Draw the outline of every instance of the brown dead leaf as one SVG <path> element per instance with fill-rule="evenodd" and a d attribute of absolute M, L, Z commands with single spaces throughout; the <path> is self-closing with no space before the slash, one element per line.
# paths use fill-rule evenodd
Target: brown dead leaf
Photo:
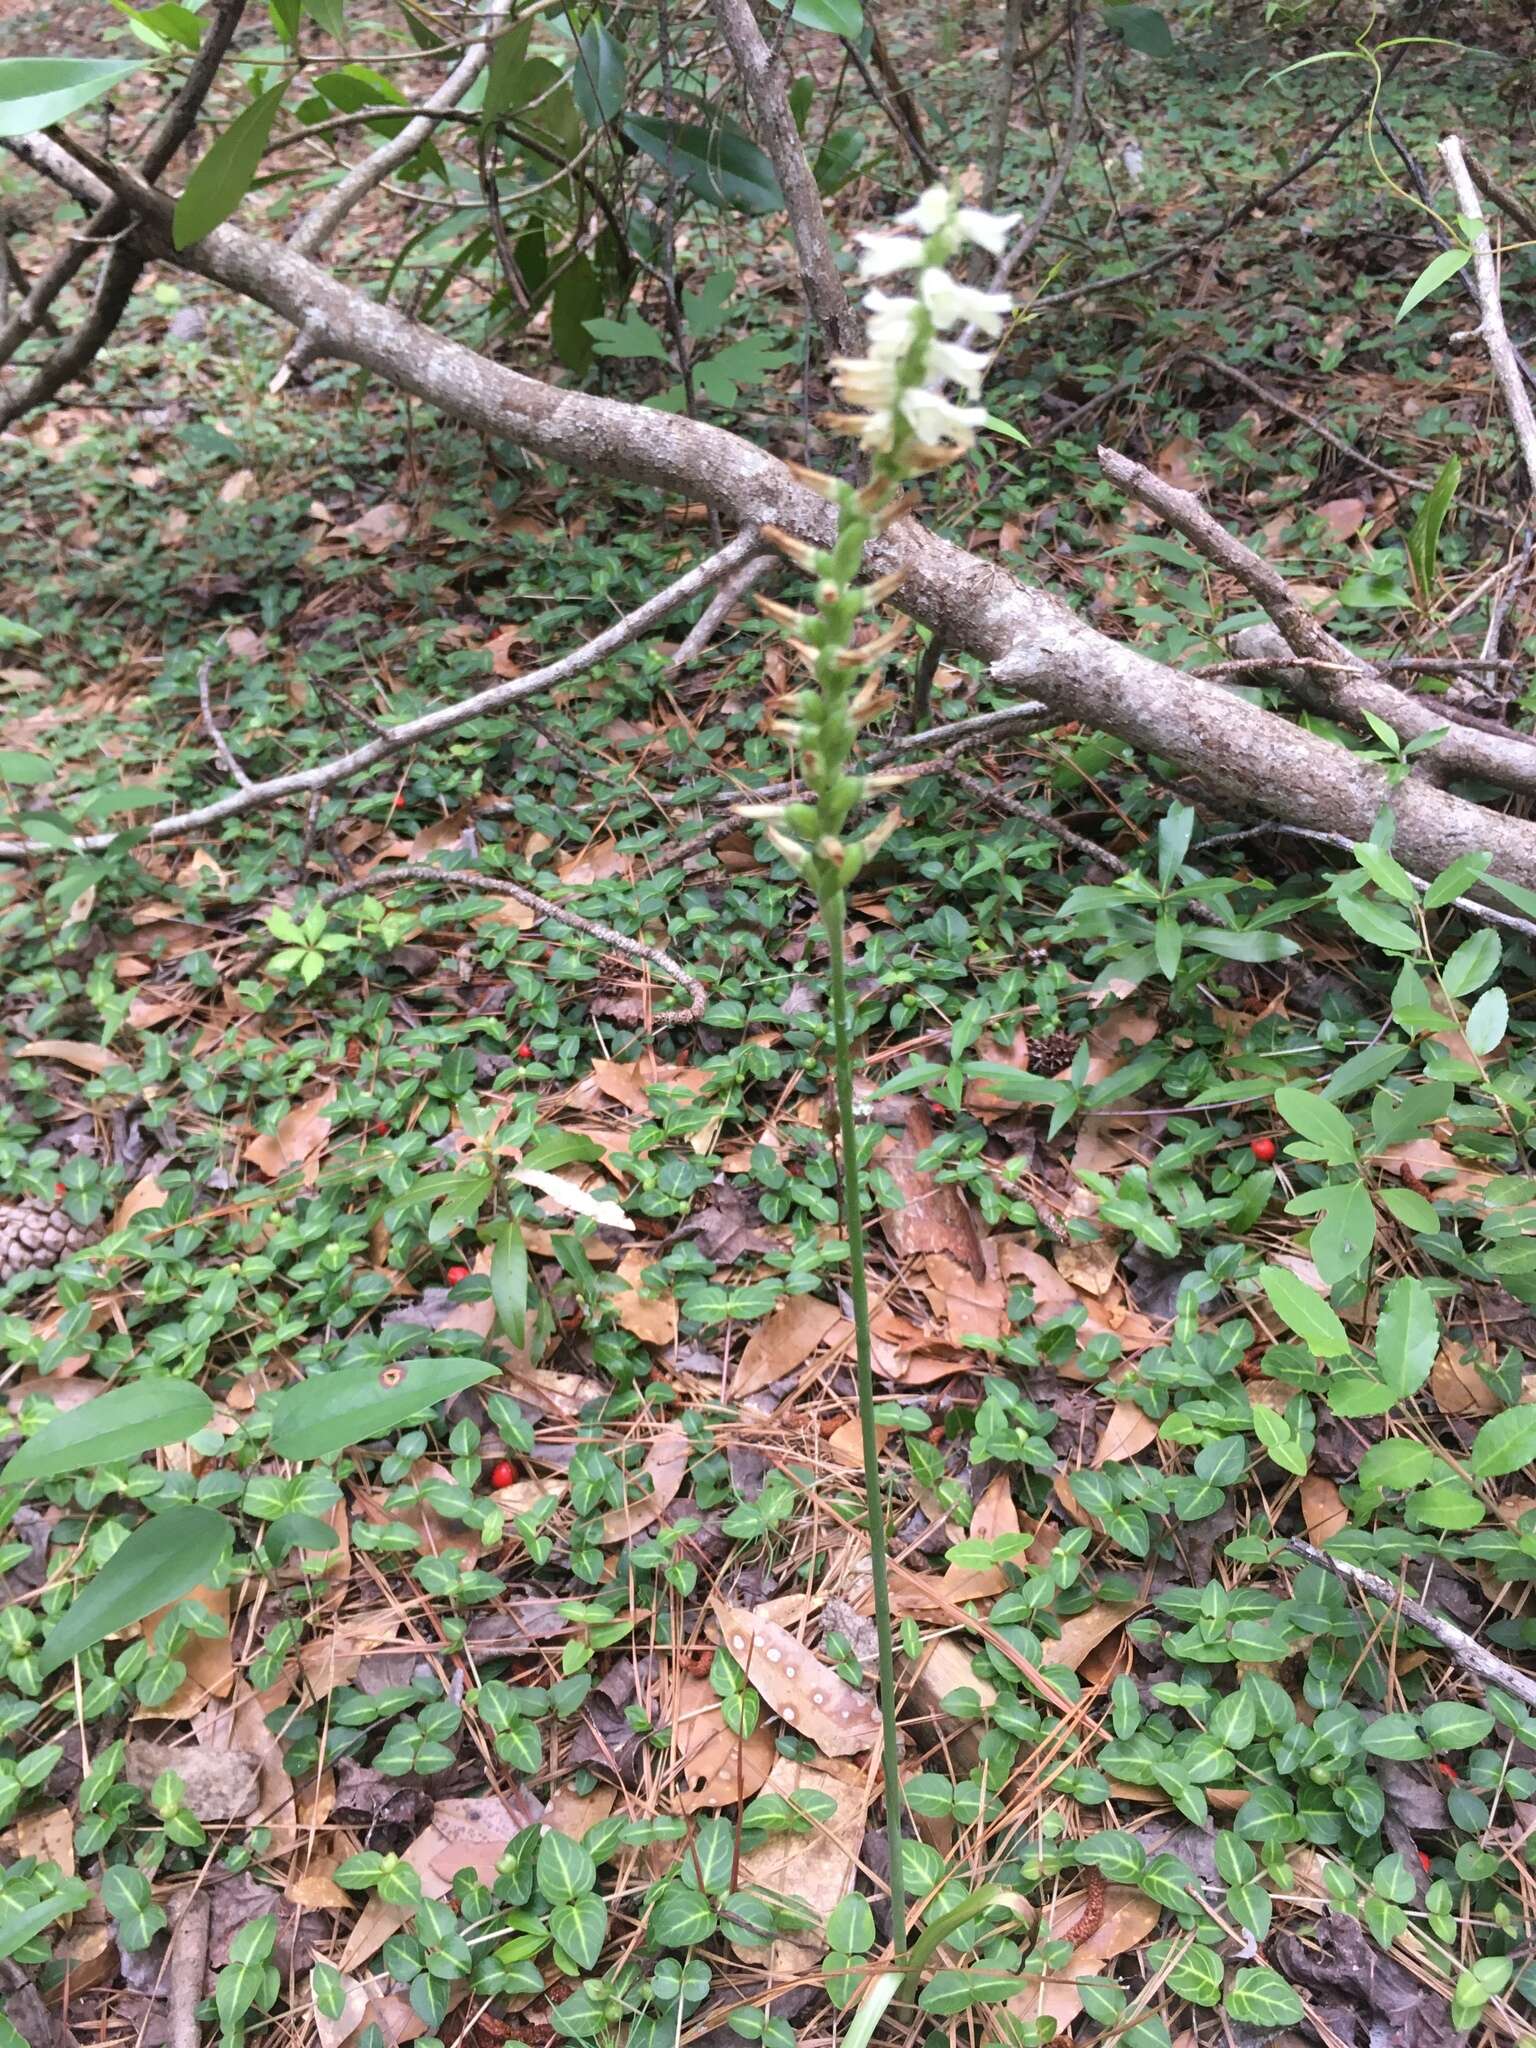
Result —
<path fill-rule="evenodd" d="M 1336 539 L 1347 540 L 1357 532 L 1365 519 L 1368 508 L 1364 500 L 1356 497 L 1343 497 L 1327 501 L 1317 508 L 1317 515 Z"/>
<path fill-rule="evenodd" d="M 1139 1611 L 1139 1604 L 1097 1603 L 1062 1622 L 1060 1637 L 1048 1641 L 1042 1654 L 1042 1662 L 1076 1671 L 1090 1653 L 1109 1638 Z"/>
<path fill-rule="evenodd" d="M 1429 1390 L 1442 1414 L 1451 1417 L 1484 1417 L 1497 1413 L 1500 1403 L 1478 1369 L 1477 1355 L 1472 1347 L 1453 1339 L 1447 1341 L 1437 1357 L 1429 1377 Z"/>
<path fill-rule="evenodd" d="M 1157 1438 L 1158 1423 L 1133 1402 L 1116 1400 L 1112 1405 L 1092 1461 L 1093 1468 L 1100 1468 L 1108 1462 L 1133 1459 Z"/>
<path fill-rule="evenodd" d="M 1161 1905 L 1129 1887 L 1107 1886 L 1105 1893 L 1105 1913 L 1100 1927 L 1077 1946 L 1059 1975 L 1048 1976 L 1007 2001 L 1006 2011 L 1028 2021 L 1045 2014 L 1055 2019 L 1059 2035 L 1067 2030 L 1084 2009 L 1076 1987 L 1078 1978 L 1101 1975 L 1103 1964 L 1149 1940 L 1161 1917 Z M 1051 1928 L 1054 1933 L 1065 1933 L 1080 1916 L 1087 1900 L 1080 1891 L 1057 1901 L 1051 1912 Z"/>
<path fill-rule="evenodd" d="M 981 1541 L 1019 1533 L 1018 1512 L 1012 1497 L 1010 1475 L 1003 1470 L 993 1478 L 975 1507 L 968 1536 Z M 1008 1578 L 1003 1566 L 970 1567 L 951 1565 L 943 1576 L 938 1589 L 946 1599 L 959 1603 L 992 1597 L 1006 1589 Z"/>
<path fill-rule="evenodd" d="M 642 1467 L 642 1476 L 650 1482 L 648 1488 L 640 1492 L 639 1497 L 604 1514 L 598 1543 L 607 1544 L 629 1541 L 656 1522 L 679 1492 L 690 1453 L 690 1442 L 681 1428 L 668 1428 L 656 1437 Z"/>
<path fill-rule="evenodd" d="M 1319 1475 L 1309 1474 L 1300 1481 L 1300 1498 L 1309 1540 L 1316 1546 L 1324 1548 L 1330 1539 L 1349 1523 L 1349 1513 L 1342 1501 L 1338 1488 L 1328 1479 Z"/>
<path fill-rule="evenodd" d="M 56 1863 L 64 1876 L 74 1876 L 76 1868 L 73 1819 L 67 1807 L 58 1806 L 21 1816 L 0 1840 L 0 1850 L 9 1858 L 31 1858 Z"/>
<path fill-rule="evenodd" d="M 624 1284 L 624 1290 L 611 1298 L 618 1318 L 622 1326 L 648 1344 L 663 1347 L 676 1343 L 678 1331 L 678 1310 L 675 1298 L 670 1292 L 654 1294 L 644 1290 L 642 1283 L 653 1262 L 636 1249 L 627 1252 L 617 1267 L 617 1276 Z"/>
<path fill-rule="evenodd" d="M 778 1716 L 829 1756 L 846 1756 L 871 1748 L 879 1736 L 879 1721 L 873 1703 L 775 1621 L 717 1599 L 712 1604 L 724 1643 L 753 1686 Z"/>
<path fill-rule="evenodd" d="M 987 1277 L 975 1278 L 969 1270 L 944 1253 L 933 1253 L 924 1262 L 928 1282 L 921 1287 L 935 1313 L 945 1320 L 947 1342 L 962 1348 L 967 1337 L 976 1336 L 997 1342 L 1007 1333 L 1007 1285 L 1000 1279 Z"/>
<path fill-rule="evenodd" d="M 916 1101 L 908 1112 L 903 1132 L 883 1140 L 876 1157 L 900 1190 L 903 1206 L 881 1212 L 880 1224 L 887 1241 L 897 1257 L 912 1257 L 942 1252 L 961 1264 L 978 1280 L 984 1277 L 985 1267 L 979 1232 L 964 1194 L 957 1185 L 938 1181 L 932 1174 L 917 1167 L 916 1158 L 934 1142 L 934 1130 L 926 1106 Z"/>
<path fill-rule="evenodd" d="M 50 1059 L 75 1066 L 89 1073 L 99 1076 L 124 1063 L 122 1054 L 92 1043 L 63 1039 L 39 1039 L 28 1042 L 20 1050 L 20 1057 Z"/>
<path fill-rule="evenodd" d="M 720 1703 L 707 1677 L 683 1677 L 679 1683 L 673 1723 L 677 1766 L 682 1785 L 673 1802 L 683 1814 L 735 1804 L 760 1792 L 774 1765 L 777 1750 L 767 1724 L 760 1721 L 749 1738 L 744 1739 L 725 1726 Z"/>
<path fill-rule="evenodd" d="M 781 1757 L 776 1760 L 763 1789 L 766 1795 L 791 1800 L 812 1790 L 826 1793 L 837 1809 L 827 1821 L 814 1823 L 811 1833 L 779 1833 L 741 1858 L 739 1885 L 800 1898 L 810 1907 L 816 1926 L 823 1926 L 836 1903 L 850 1890 L 865 1827 L 869 1789 L 864 1773 L 851 1767 L 800 1764 Z M 765 1973 L 770 1984 L 814 1970 L 826 1949 L 825 1939 L 814 1934 L 798 1939 L 780 1938 L 769 1949 Z M 756 1970 L 764 1967 L 761 1947 L 736 1950 Z"/>
<path fill-rule="evenodd" d="M 425 1898 L 445 1897 L 459 1869 L 470 1869 L 486 1885 L 495 1882 L 497 1863 L 515 1834 L 542 1819 L 542 1808 L 520 1787 L 504 1799 L 495 1796 L 437 1800 L 431 1822 L 403 1853 L 404 1859 L 417 1872 Z M 354 1971 L 412 1918 L 412 1908 L 386 1903 L 370 1896 L 344 1948 L 338 1967 L 344 1972 Z"/>
<path fill-rule="evenodd" d="M 304 1185 L 312 1185 L 318 1176 L 319 1160 L 332 1128 L 326 1112 L 334 1103 L 338 1092 L 334 1084 L 325 1086 L 288 1111 L 279 1122 L 275 1132 L 258 1137 L 246 1149 L 246 1157 L 261 1173 L 274 1180 L 294 1165 L 303 1168 Z"/>
<path fill-rule="evenodd" d="M 343 1994 L 342 2010 L 336 2018 L 329 2018 L 321 2011 L 312 1986 L 311 1993 L 312 2020 L 319 2048 L 341 2048 L 367 2021 L 369 2001 L 367 1988 L 357 1977 L 342 1973 L 340 1978 Z"/>
<path fill-rule="evenodd" d="M 825 1343 L 840 1341 L 852 1328 L 836 1307 L 811 1295 L 787 1295 L 780 1300 L 768 1317 L 757 1326 L 738 1359 L 731 1383 L 731 1395 L 737 1401 L 793 1373 Z"/>
<path fill-rule="evenodd" d="M 167 1197 L 166 1192 L 159 1184 L 154 1174 L 150 1173 L 140 1178 L 119 1203 L 111 1226 L 114 1231 L 121 1230 L 135 1215 L 164 1206 Z"/>
<path fill-rule="evenodd" d="M 408 507 L 393 501 L 385 500 L 369 508 L 349 525 L 335 529 L 335 536 L 354 540 L 367 554 L 379 554 L 406 538 L 410 531 L 411 517 Z"/>
<path fill-rule="evenodd" d="M 556 871 L 562 881 L 573 884 L 588 883 L 617 878 L 627 878 L 632 872 L 631 857 L 622 852 L 614 838 L 603 835 L 592 840 L 583 850 L 560 863 Z"/>
<path fill-rule="evenodd" d="M 189 1595 L 225 1623 L 225 1632 L 221 1637 L 190 1636 L 175 1653 L 186 1669 L 186 1677 L 173 1695 L 157 1707 L 140 1709 L 135 1719 L 186 1719 L 203 1709 L 212 1698 L 227 1698 L 233 1688 L 234 1673 L 229 1632 L 232 1599 L 228 1587 L 217 1590 L 199 1586 Z M 171 1609 L 165 1606 L 145 1618 L 140 1626 L 146 1640 L 153 1647 L 156 1630 Z"/>

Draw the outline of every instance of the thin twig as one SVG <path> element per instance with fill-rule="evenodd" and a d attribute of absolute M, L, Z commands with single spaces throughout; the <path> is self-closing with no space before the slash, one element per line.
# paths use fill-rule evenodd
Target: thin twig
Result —
<path fill-rule="evenodd" d="M 203 1996 L 210 1939 L 211 1899 L 208 1890 L 201 1886 L 184 1902 L 171 1936 L 167 2009 L 168 2035 L 166 2048 L 199 2048 L 201 2032 L 196 2012 Z"/>
<path fill-rule="evenodd" d="M 712 643 L 719 627 L 730 610 L 777 568 L 780 558 L 774 550 L 765 548 L 763 553 L 749 558 L 730 576 L 724 579 L 668 664 L 668 673 L 677 673 L 702 655 Z"/>
<path fill-rule="evenodd" d="M 203 726 L 217 757 L 227 773 L 242 788 L 248 790 L 253 786 L 251 779 L 238 762 L 216 722 L 211 701 L 210 680 L 213 662 L 211 655 L 202 663 L 198 672 L 197 683 Z"/>
<path fill-rule="evenodd" d="M 1478 157 L 1468 149 L 1464 153 L 1467 166 L 1472 176 L 1484 194 L 1505 212 L 1524 236 L 1536 240 L 1536 211 L 1532 211 L 1523 200 L 1495 178 Z"/>
<path fill-rule="evenodd" d="M 312 258 L 332 236 L 344 218 L 376 185 L 411 158 L 432 135 L 438 116 L 459 104 L 489 59 L 492 43 L 507 16 L 510 0 L 490 0 L 483 35 L 469 44 L 452 72 L 426 101 L 421 112 L 355 166 L 301 220 L 288 240 L 290 249 Z"/>
<path fill-rule="evenodd" d="M 1274 410 L 1292 419 L 1367 471 L 1400 488 L 1417 491 L 1427 488 L 1422 482 L 1379 463 L 1337 432 L 1229 362 L 1201 351 L 1191 351 L 1188 358 L 1207 367 L 1257 398 Z"/>
<path fill-rule="evenodd" d="M 981 205 L 985 211 L 995 211 L 1011 124 L 1015 79 L 1022 41 L 1024 0 L 1005 0 L 1003 35 L 998 63 L 990 134 L 987 151 Z"/>
<path fill-rule="evenodd" d="M 1529 1708 L 1536 1709 L 1536 1680 L 1486 1649 L 1477 1639 L 1382 1577 L 1331 1555 L 1300 1539 L 1291 1538 L 1287 1547 L 1350 1585 L 1382 1601 L 1437 1641 L 1460 1667 L 1472 1674 L 1484 1688 L 1494 1687 L 1514 1697 Z"/>
<path fill-rule="evenodd" d="M 992 277 L 990 290 L 1001 291 L 1035 245 L 1054 212 L 1082 134 L 1086 107 L 1086 73 L 1088 37 L 1080 19 L 1073 22 L 1074 54 L 1071 109 L 1058 158 L 1033 215 L 1014 242 L 1000 258 Z M 968 325 L 960 337 L 962 345 L 968 345 L 975 328 Z"/>
<path fill-rule="evenodd" d="M 587 643 L 539 669 L 385 730 L 378 737 L 329 761 L 287 775 L 256 782 L 205 805 L 155 821 L 146 832 L 151 843 L 172 839 L 259 807 L 331 787 L 408 748 L 581 675 L 646 632 L 677 607 L 710 587 L 759 546 L 755 530 L 746 530 Z M 114 834 L 79 834 L 68 846 L 73 851 L 101 851 L 113 843 Z M 23 859 L 38 852 L 29 841 L 0 840 L 0 859 Z"/>
<path fill-rule="evenodd" d="M 1449 174 L 1460 213 L 1469 224 L 1476 224 L 1472 237 L 1473 268 L 1477 298 L 1481 309 L 1481 334 L 1515 431 L 1527 475 L 1529 492 L 1536 492 L 1536 417 L 1503 317 L 1496 264 L 1478 193 L 1457 135 L 1447 135 L 1439 143 L 1439 153 Z"/>
<path fill-rule="evenodd" d="M 320 900 L 327 907 L 358 894 L 376 894 L 405 883 L 416 882 L 505 897 L 596 940 L 606 951 L 648 964 L 689 994 L 688 1007 L 659 1012 L 650 1019 L 650 1029 L 698 1022 L 709 998 L 704 985 L 668 952 L 588 918 L 521 885 L 474 870 L 446 869 L 422 863 L 405 863 L 389 868 L 376 868 L 367 876 L 323 891 Z M 272 949 L 266 946 L 259 958 Z"/>

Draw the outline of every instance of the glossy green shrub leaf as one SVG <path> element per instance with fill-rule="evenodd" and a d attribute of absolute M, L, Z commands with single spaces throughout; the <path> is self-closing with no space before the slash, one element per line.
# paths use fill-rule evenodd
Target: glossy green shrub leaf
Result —
<path fill-rule="evenodd" d="M 194 168 L 176 205 L 172 223 L 172 246 L 181 251 L 230 218 L 245 197 L 256 174 L 286 88 L 285 82 L 272 86 L 247 105 L 224 132 L 220 134 Z"/>
<path fill-rule="evenodd" d="M 161 1373 L 114 1388 L 79 1407 L 62 1413 L 20 1447 L 0 1473 L 0 1483 L 28 1483 L 128 1462 L 144 1452 L 186 1440 L 206 1425 L 215 1410 L 207 1395 L 190 1383 Z"/>
<path fill-rule="evenodd" d="M 140 68 L 139 63 L 101 58 L 37 56 L 0 60 L 0 136 L 13 136 L 47 129 L 106 93 Z"/>

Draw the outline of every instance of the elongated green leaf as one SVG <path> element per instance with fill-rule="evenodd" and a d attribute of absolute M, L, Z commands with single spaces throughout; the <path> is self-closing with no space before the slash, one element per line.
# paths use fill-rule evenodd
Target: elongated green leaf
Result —
<path fill-rule="evenodd" d="M 625 49 L 608 30 L 600 18 L 594 17 L 581 32 L 572 66 L 570 82 L 573 99 L 583 120 L 593 128 L 613 122 L 623 108 L 625 96 Z"/>
<path fill-rule="evenodd" d="M 0 136 L 12 136 L 49 128 L 104 94 L 141 67 L 136 63 L 98 58 L 50 57 L 17 57 L 0 62 Z"/>
<path fill-rule="evenodd" d="M 146 1451 L 185 1440 L 204 1427 L 213 1414 L 213 1404 L 198 1387 L 166 1375 L 155 1375 L 107 1392 L 79 1408 L 60 1414 L 17 1451 L 0 1473 L 0 1482 L 13 1483 L 43 1480 L 125 1462 Z"/>
<path fill-rule="evenodd" d="M 1434 1363 L 1439 1341 L 1438 1318 L 1433 1297 L 1423 1283 L 1412 1277 L 1402 1277 L 1392 1285 L 1379 1318 L 1376 1335 L 1376 1361 L 1379 1374 L 1398 1400 L 1409 1398 L 1426 1380 Z"/>
<path fill-rule="evenodd" d="M 683 181 L 699 198 L 719 206 L 731 206 L 753 215 L 782 210 L 784 201 L 770 162 L 749 139 L 721 126 L 669 122 L 659 117 L 631 115 L 623 123 L 625 135 L 643 152 Z"/>
<path fill-rule="evenodd" d="M 420 1358 L 401 1361 L 381 1369 L 366 1365 L 313 1376 L 284 1390 L 276 1401 L 270 1440 L 272 1451 L 283 1458 L 328 1458 L 352 1446 L 386 1436 L 427 1409 L 494 1375 L 496 1368 L 486 1360 L 456 1358 Z"/>
<path fill-rule="evenodd" d="M 509 1219 L 502 1229 L 493 1251 L 490 1273 L 491 1294 L 498 1322 L 503 1332 L 518 1350 L 526 1349 L 526 1330 L 529 1268 L 526 1248 L 521 1231 L 515 1220 Z"/>
<path fill-rule="evenodd" d="M 1394 325 L 1449 278 L 1457 273 L 1470 259 L 1471 251 L 1463 247 L 1454 247 L 1438 253 L 1424 269 L 1406 294 L 1394 317 Z"/>
<path fill-rule="evenodd" d="M 963 1969 L 938 1970 L 925 1986 L 919 1998 L 919 2005 L 924 2011 L 937 2015 L 957 2014 L 977 2005 L 1001 2002 L 1025 1988 L 1028 1980 L 1020 1976 L 1000 1970 L 973 1966 Z"/>
<path fill-rule="evenodd" d="M 1511 1474 L 1536 1461 L 1536 1406 L 1522 1405 L 1504 1410 L 1481 1425 L 1474 1441 L 1469 1461 L 1470 1470 L 1478 1478 L 1483 1479 Z"/>
<path fill-rule="evenodd" d="M 1408 553 L 1420 602 L 1427 603 L 1433 592 L 1440 533 L 1460 480 L 1462 465 L 1459 457 L 1452 454 L 1441 468 L 1419 511 L 1408 537 Z"/>
<path fill-rule="evenodd" d="M 253 181 L 286 87 L 280 82 L 251 102 L 216 140 L 194 168 L 177 203 L 172 221 L 172 245 L 180 251 L 203 237 L 233 215 Z"/>
<path fill-rule="evenodd" d="M 1317 1293 L 1288 1268 L 1267 1264 L 1259 1272 L 1259 1279 L 1272 1306 L 1293 1333 L 1302 1339 L 1317 1357 L 1325 1358 L 1346 1356 L 1350 1349 L 1348 1336 L 1333 1309 Z"/>
<path fill-rule="evenodd" d="M 222 1516 L 204 1507 L 175 1507 L 149 1520 L 132 1533 L 59 1619 L 44 1642 L 40 1662 L 44 1675 L 112 1634 L 186 1594 L 209 1579 L 231 1546 L 234 1531 Z"/>

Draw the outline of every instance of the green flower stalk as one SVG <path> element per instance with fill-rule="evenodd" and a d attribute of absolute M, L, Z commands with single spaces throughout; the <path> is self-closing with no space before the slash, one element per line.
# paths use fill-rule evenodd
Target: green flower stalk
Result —
<path fill-rule="evenodd" d="M 891 700 L 881 692 L 879 670 L 906 630 L 902 624 L 859 638 L 860 622 L 877 611 L 900 584 L 900 573 L 863 586 L 857 582 L 866 546 L 905 508 L 905 484 L 967 451 L 986 413 L 948 398 L 945 383 L 977 397 L 988 358 L 942 338 L 963 321 L 994 338 L 1012 307 L 1008 296 L 974 290 L 951 277 L 946 266 L 968 242 L 1000 255 L 1013 220 L 960 206 L 945 186 L 934 186 L 896 224 L 914 233 L 861 234 L 860 272 L 867 282 L 916 271 L 915 294 L 896 298 L 876 288 L 866 294 L 868 354 L 834 364 L 836 390 L 851 410 L 830 423 L 857 436 L 872 458 L 869 480 L 860 486 L 804 470 L 795 473 L 837 508 L 837 534 L 831 549 L 817 549 L 773 528 L 768 537 L 816 582 L 814 614 L 759 600 L 763 610 L 789 630 L 791 646 L 810 677 L 778 724 L 798 758 L 806 800 L 742 810 L 765 823 L 771 841 L 816 895 L 830 951 L 829 995 L 851 1293 L 855 1310 L 855 1358 L 879 1663 L 892 1939 L 897 1957 L 906 1954 L 906 1899 L 901 1857 L 900 1759 L 886 1541 L 875 1420 L 859 1150 L 854 1111 L 845 952 L 845 894 L 899 822 L 899 811 L 889 810 L 855 837 L 845 827 L 854 808 L 907 780 L 906 772 L 859 774 L 852 767 L 858 734 Z"/>

